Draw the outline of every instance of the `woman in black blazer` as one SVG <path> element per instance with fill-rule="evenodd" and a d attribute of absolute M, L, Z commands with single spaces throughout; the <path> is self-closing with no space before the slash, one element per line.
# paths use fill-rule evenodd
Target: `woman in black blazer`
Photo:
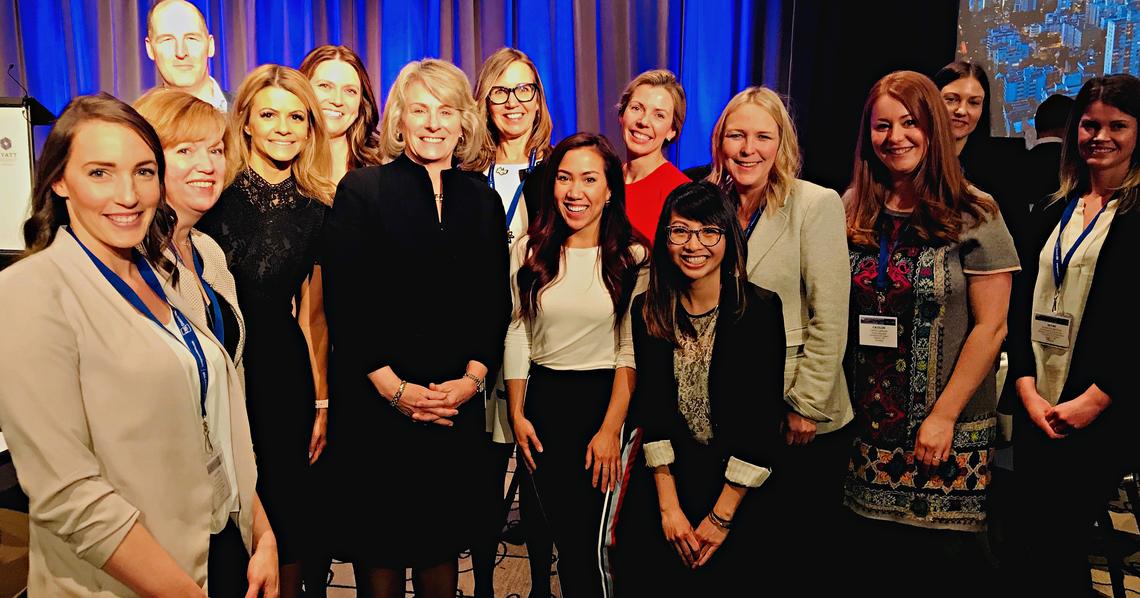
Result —
<path fill-rule="evenodd" d="M 1078 94 L 1066 132 L 1061 167 L 1061 187 L 1052 201 L 1035 214 L 1035 249 L 1040 251 L 1039 259 L 1028 262 L 1015 291 L 1010 330 L 1010 367 L 1007 379 L 1014 381 L 1019 401 L 1014 430 L 1019 519 L 1013 544 L 1023 549 L 1015 579 L 1027 586 L 1025 595 L 1074 596 L 1088 594 L 1091 584 L 1088 560 L 1093 522 L 1103 514 L 1124 473 L 1138 466 L 1135 351 L 1120 345 L 1140 339 L 1140 316 L 1137 312 L 1136 256 L 1140 254 L 1140 155 L 1137 151 L 1137 120 L 1140 115 L 1140 80 L 1127 74 L 1090 79 Z"/>
<path fill-rule="evenodd" d="M 687 596 L 737 594 L 755 574 L 749 563 L 764 563 L 764 518 L 770 514 L 771 472 L 782 442 L 778 429 L 785 412 L 782 396 L 785 343 L 781 304 L 778 295 L 748 283 L 744 240 L 734 214 L 718 188 L 707 181 L 679 186 L 667 197 L 655 239 L 649 290 L 633 300 L 633 338 L 640 380 L 633 401 L 636 419 L 643 429 L 642 441 L 648 467 L 633 470 L 617 539 L 629 561 L 620 563 L 616 582 L 622 595 Z"/>

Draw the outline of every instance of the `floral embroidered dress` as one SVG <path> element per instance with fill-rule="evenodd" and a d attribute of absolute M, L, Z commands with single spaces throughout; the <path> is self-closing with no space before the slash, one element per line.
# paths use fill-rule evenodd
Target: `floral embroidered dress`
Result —
<path fill-rule="evenodd" d="M 927 528 L 976 531 L 985 529 L 986 497 L 996 432 L 996 380 L 993 374 L 986 376 L 962 412 L 955 426 L 950 459 L 936 468 L 917 467 L 913 451 L 918 430 L 948 382 L 972 324 L 968 292 L 969 276 L 1017 271 L 1020 267 L 1013 242 L 1000 214 L 978 222 L 966 214 L 958 243 L 936 244 L 922 240 L 908 224 L 911 215 L 884 211 L 878 223 L 887 230 L 890 250 L 886 289 L 876 287 L 879 257 L 878 247 L 851 247 L 849 252 L 852 270 L 849 367 L 853 404 L 856 412 L 854 440 L 845 487 L 845 504 L 859 515 Z M 860 346 L 857 316 L 861 315 L 896 316 L 898 324 L 898 348 Z"/>

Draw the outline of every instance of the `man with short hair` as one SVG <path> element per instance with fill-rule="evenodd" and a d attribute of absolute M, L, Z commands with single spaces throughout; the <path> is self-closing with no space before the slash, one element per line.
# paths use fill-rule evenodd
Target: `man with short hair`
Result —
<path fill-rule="evenodd" d="M 1026 182 L 1030 208 L 1037 204 L 1048 203 L 1048 196 L 1057 191 L 1059 187 L 1059 171 L 1062 145 L 1066 125 L 1074 100 L 1064 95 L 1054 94 L 1045 99 L 1037 108 L 1034 120 L 1037 139 L 1028 156 L 1030 177 Z"/>
<path fill-rule="evenodd" d="M 163 86 L 182 90 L 209 103 L 222 112 L 227 111 L 230 98 L 208 73 L 208 59 L 214 56 L 215 46 L 213 37 L 208 31 L 204 16 L 195 5 L 185 0 L 157 0 L 147 15 L 147 35 L 145 42 L 146 54 L 155 62 Z"/>

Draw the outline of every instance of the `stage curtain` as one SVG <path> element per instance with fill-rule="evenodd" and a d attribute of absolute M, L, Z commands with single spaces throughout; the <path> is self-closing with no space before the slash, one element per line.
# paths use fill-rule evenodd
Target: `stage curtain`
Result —
<path fill-rule="evenodd" d="M 651 68 L 669 68 L 679 75 L 688 95 L 688 117 L 682 134 L 668 156 L 683 167 L 708 162 L 710 131 L 726 101 L 746 85 L 765 83 L 780 91 L 788 40 L 781 40 L 782 22 L 795 4 L 790 0 L 192 0 L 202 10 L 217 46 L 210 70 L 224 88 L 232 91 L 251 68 L 269 62 L 296 67 L 309 49 L 324 42 L 352 46 L 364 59 L 382 102 L 401 67 L 408 61 L 431 56 L 453 61 L 473 79 L 483 59 L 504 44 L 520 48 L 535 60 L 547 90 L 555 125 L 555 141 L 578 130 L 600 131 L 622 148 L 615 106 L 625 84 L 639 72 Z M 130 102 L 156 83 L 156 72 L 143 46 L 150 0 L 0 0 L 0 61 L 17 65 L 12 73 L 26 82 L 31 94 L 57 113 L 72 96 L 104 90 Z M 0 90 L 10 96 L 22 94 L 7 76 Z"/>

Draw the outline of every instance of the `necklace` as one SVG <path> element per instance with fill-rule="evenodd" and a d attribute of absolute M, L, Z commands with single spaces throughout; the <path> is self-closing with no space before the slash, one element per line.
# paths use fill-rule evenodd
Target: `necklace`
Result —
<path fill-rule="evenodd" d="M 439 193 L 434 195 L 436 203 L 442 203 L 443 199 L 443 193 Z"/>

